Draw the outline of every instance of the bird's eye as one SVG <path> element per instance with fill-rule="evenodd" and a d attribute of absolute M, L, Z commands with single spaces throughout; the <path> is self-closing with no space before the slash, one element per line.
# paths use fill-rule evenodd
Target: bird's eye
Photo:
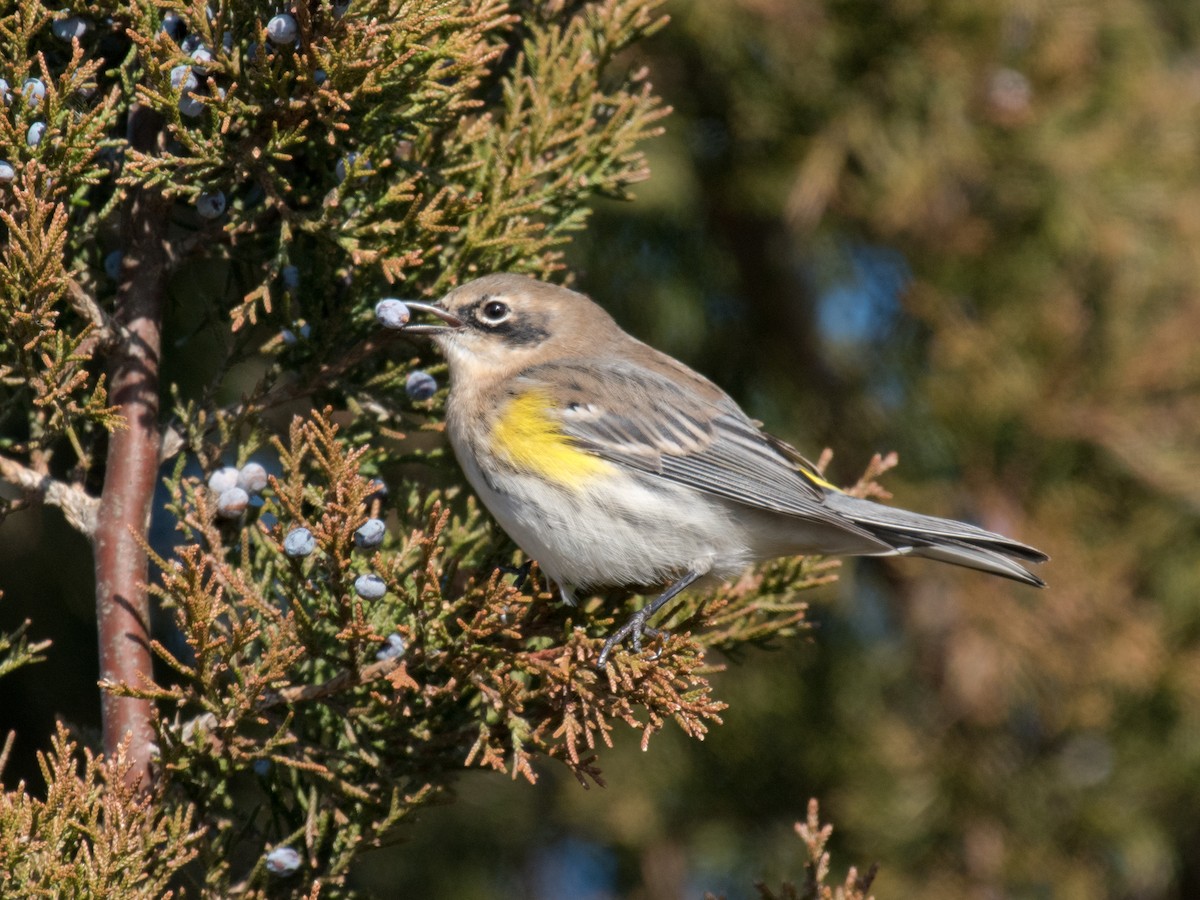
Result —
<path fill-rule="evenodd" d="M 511 311 L 509 306 L 504 302 L 497 300 L 490 300 L 481 307 L 478 314 L 479 319 L 486 324 L 493 325 L 499 324 L 507 319 Z"/>

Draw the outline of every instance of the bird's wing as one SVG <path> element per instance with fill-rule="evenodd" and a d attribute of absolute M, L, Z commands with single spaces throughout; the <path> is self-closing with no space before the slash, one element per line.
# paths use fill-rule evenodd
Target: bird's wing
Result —
<path fill-rule="evenodd" d="M 732 400 L 704 381 L 707 396 L 686 387 L 665 374 L 619 360 L 589 359 L 580 361 L 548 363 L 529 368 L 517 380 L 519 391 L 538 391 L 550 407 L 545 411 L 577 446 L 607 460 L 751 507 L 835 524 L 847 530 L 860 530 L 824 504 L 830 486 L 789 447 L 765 434 Z"/>

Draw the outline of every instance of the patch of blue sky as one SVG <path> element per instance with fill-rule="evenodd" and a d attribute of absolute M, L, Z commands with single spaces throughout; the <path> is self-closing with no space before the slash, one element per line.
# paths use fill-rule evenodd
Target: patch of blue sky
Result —
<path fill-rule="evenodd" d="M 889 248 L 866 244 L 844 244 L 839 248 L 844 257 L 836 267 L 838 274 L 819 291 L 817 305 L 817 323 L 823 338 L 838 344 L 871 344 L 885 339 L 892 330 L 901 312 L 901 297 L 911 281 L 911 272 L 902 254 Z"/>
<path fill-rule="evenodd" d="M 531 896 L 539 900 L 557 900 L 561 898 L 579 898 L 583 900 L 605 900 L 616 896 L 617 863 L 612 851 L 602 845 L 568 835 L 537 851 L 530 862 Z"/>

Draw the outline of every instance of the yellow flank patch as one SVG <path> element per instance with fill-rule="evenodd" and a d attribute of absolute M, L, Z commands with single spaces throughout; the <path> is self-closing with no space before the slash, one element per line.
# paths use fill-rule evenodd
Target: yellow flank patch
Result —
<path fill-rule="evenodd" d="M 494 424 L 491 435 L 492 449 L 516 467 L 533 472 L 551 481 L 570 487 L 581 486 L 589 480 L 613 471 L 612 464 L 577 447 L 572 438 L 562 432 L 558 425 L 547 413 L 550 404 L 543 392 L 529 391 L 509 401 Z"/>

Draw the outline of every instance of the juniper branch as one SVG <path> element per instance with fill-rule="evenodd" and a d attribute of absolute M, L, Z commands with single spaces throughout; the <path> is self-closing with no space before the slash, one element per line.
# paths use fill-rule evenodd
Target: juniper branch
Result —
<path fill-rule="evenodd" d="M 94 326 L 89 336 L 96 347 L 110 347 L 119 337 L 123 337 L 110 318 L 83 286 L 74 278 L 66 278 L 66 296 L 73 309 Z"/>
<path fill-rule="evenodd" d="M 0 481 L 40 501 L 61 508 L 68 522 L 80 532 L 90 536 L 95 532 L 100 500 L 87 494 L 82 488 L 54 479 L 47 474 L 39 472 L 7 457 L 0 456 Z"/>

